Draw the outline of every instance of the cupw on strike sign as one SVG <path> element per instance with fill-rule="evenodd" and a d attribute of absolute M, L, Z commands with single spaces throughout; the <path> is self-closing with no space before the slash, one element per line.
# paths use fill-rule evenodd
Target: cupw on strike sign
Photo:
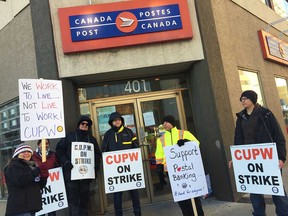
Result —
<path fill-rule="evenodd" d="M 126 150 L 107 152 L 103 153 L 103 162 L 104 174 L 105 192 L 106 194 L 111 193 L 130 190 L 136 189 L 145 188 L 145 185 L 143 169 L 141 152 L 139 148 L 135 149 Z"/>
<path fill-rule="evenodd" d="M 238 192 L 249 193 L 263 194 L 270 195 L 280 195 L 284 196 L 284 192 L 282 179 L 280 170 L 278 166 L 278 156 L 276 147 L 275 143 L 267 143 L 263 144 L 239 145 L 230 147 L 232 157 L 235 179 Z"/>

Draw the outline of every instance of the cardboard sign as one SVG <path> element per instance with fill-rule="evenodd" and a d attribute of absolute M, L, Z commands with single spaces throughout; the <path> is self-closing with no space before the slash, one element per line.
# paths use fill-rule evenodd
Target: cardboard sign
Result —
<path fill-rule="evenodd" d="M 193 37 L 189 11 L 189 7 L 186 0 L 154 0 L 152 1 L 127 1 L 74 7 L 64 8 L 59 8 L 58 11 L 62 40 L 62 45 L 64 53 L 70 53 L 84 51 L 126 46 L 156 42 L 184 39 L 190 39 Z"/>
<path fill-rule="evenodd" d="M 273 143 L 268 143 L 264 144 L 240 145 L 230 146 L 235 178 L 238 193 L 239 192 L 248 193 L 264 194 L 269 195 L 277 195 L 284 196 L 284 192 L 282 179 L 280 170 L 278 166 L 279 165 L 276 145 Z"/>
<path fill-rule="evenodd" d="M 90 143 L 82 142 L 72 142 L 71 151 L 71 163 L 73 164 L 73 168 L 71 171 L 71 180 L 86 179 L 95 179 L 95 162 L 94 145 Z"/>
<path fill-rule="evenodd" d="M 104 174 L 105 192 L 106 194 L 111 193 L 136 189 L 145 188 L 144 174 L 143 169 L 141 151 L 138 147 L 135 149 L 123 150 L 119 151 L 107 152 L 103 153 L 103 162 Z"/>
<path fill-rule="evenodd" d="M 29 79 L 19 79 L 19 101 L 20 115 L 21 137 L 21 141 L 44 139 L 58 138 L 65 137 L 65 129 L 64 118 L 63 103 L 62 82 L 57 80 Z"/>
<path fill-rule="evenodd" d="M 164 149 L 169 177 L 172 190 L 173 196 L 175 202 L 201 196 L 207 194 L 208 192 L 207 184 L 200 151 L 198 143 L 193 141 L 194 142 L 186 142 L 184 146 L 179 147 L 178 145 L 166 146 Z"/>
<path fill-rule="evenodd" d="M 44 214 L 66 208 L 68 207 L 68 202 L 66 194 L 65 186 L 64 181 L 62 169 L 61 167 L 57 168 L 51 169 L 49 171 L 49 177 L 48 177 L 46 186 L 42 190 L 42 210 L 36 213 L 36 216 L 40 215 L 44 215 Z"/>

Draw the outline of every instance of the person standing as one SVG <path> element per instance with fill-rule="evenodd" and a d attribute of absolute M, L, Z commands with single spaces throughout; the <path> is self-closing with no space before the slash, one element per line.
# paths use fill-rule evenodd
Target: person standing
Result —
<path fill-rule="evenodd" d="M 14 152 L 13 157 L 6 167 L 4 168 L 4 172 L 6 183 L 8 190 L 8 196 L 5 216 L 34 216 L 36 212 L 40 211 L 42 208 L 42 204 L 41 189 L 45 187 L 49 173 L 46 164 L 44 163 L 38 166 L 32 159 L 33 149 L 27 144 L 24 143 L 17 146 Z"/>
<path fill-rule="evenodd" d="M 254 144 L 263 143 L 276 143 L 279 161 L 279 168 L 282 169 L 284 165 L 286 158 L 286 142 L 283 134 L 278 122 L 272 112 L 268 109 L 261 106 L 257 103 L 258 96 L 257 93 L 251 90 L 247 90 L 242 93 L 240 97 L 240 101 L 244 109 L 236 114 L 237 118 L 234 139 L 234 145 Z M 266 215 L 265 210 L 265 202 L 263 194 L 250 194 L 250 199 L 254 210 L 253 215 L 258 216 L 262 216 Z M 273 201 L 276 207 L 276 215 L 281 216 L 288 215 L 288 199 L 285 191 L 285 196 L 280 196 L 272 195 Z M 231 167 L 231 161 L 228 166 Z"/>
<path fill-rule="evenodd" d="M 132 130 L 124 126 L 124 119 L 119 112 L 114 112 L 110 116 L 108 122 L 111 127 L 105 134 L 103 139 L 102 146 L 102 152 L 116 151 L 135 148 L 139 147 L 137 139 Z M 141 216 L 141 210 L 138 190 L 130 190 L 129 192 L 131 196 L 135 216 Z M 117 192 L 113 194 L 114 198 L 114 208 L 116 216 L 123 216 L 122 205 L 122 198 L 123 192 Z"/>
<path fill-rule="evenodd" d="M 161 183 L 166 184 L 163 172 L 168 172 L 164 153 L 164 147 L 173 145 L 177 143 L 179 147 L 180 146 L 184 146 L 185 142 L 192 141 L 196 141 L 199 145 L 200 143 L 189 131 L 183 130 L 178 130 L 175 124 L 175 118 L 171 115 L 166 115 L 163 120 L 163 124 L 165 132 L 162 136 L 157 139 L 156 150 L 155 154 L 156 160 L 156 167 L 159 178 Z M 180 206 L 183 216 L 194 216 L 194 213 L 192 205 L 191 199 L 186 199 L 188 200 L 179 201 L 178 204 Z M 199 216 L 204 216 L 204 212 L 202 208 L 202 205 L 200 197 L 194 198 L 198 215 Z"/>
<path fill-rule="evenodd" d="M 75 131 L 67 134 L 65 138 L 61 139 L 57 144 L 56 149 L 56 155 L 59 161 L 63 168 L 64 178 L 66 189 L 69 208 L 70 216 L 88 216 L 88 210 L 90 185 L 91 179 L 71 180 L 71 170 L 73 169 L 73 165 L 71 162 L 71 152 L 72 142 L 85 142 L 90 143 L 94 145 L 95 167 L 95 172 L 99 169 L 100 165 L 101 154 L 96 138 L 92 136 L 91 131 L 92 121 L 89 116 L 82 115 L 79 120 Z"/>
<path fill-rule="evenodd" d="M 59 164 L 57 160 L 56 153 L 50 150 L 50 143 L 49 139 L 45 139 L 46 151 L 46 159 L 45 163 L 47 167 L 48 170 L 51 169 L 58 167 L 59 167 Z M 37 143 L 37 147 L 35 151 L 33 153 L 32 157 L 33 161 L 35 161 L 37 165 L 39 165 L 43 164 L 42 159 L 42 140 L 38 140 Z M 55 212 L 50 212 L 49 211 L 48 216 L 56 216 L 56 212 L 54 211 Z"/>

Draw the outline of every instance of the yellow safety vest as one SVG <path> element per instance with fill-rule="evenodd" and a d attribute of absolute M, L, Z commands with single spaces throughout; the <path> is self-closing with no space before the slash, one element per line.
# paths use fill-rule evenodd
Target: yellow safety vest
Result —
<path fill-rule="evenodd" d="M 161 137 L 157 139 L 157 143 L 155 155 L 156 159 L 156 164 L 163 164 L 164 166 L 164 171 L 168 172 L 167 171 L 166 161 L 164 153 L 164 147 L 166 146 L 170 146 L 176 144 L 179 139 L 187 139 L 192 141 L 196 141 L 199 145 L 200 143 L 189 131 L 183 130 L 179 130 L 175 127 L 171 129 L 171 131 L 166 131 Z"/>

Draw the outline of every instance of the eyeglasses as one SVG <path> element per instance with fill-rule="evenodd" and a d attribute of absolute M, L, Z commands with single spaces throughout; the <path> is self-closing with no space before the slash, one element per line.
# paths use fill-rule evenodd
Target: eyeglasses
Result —
<path fill-rule="evenodd" d="M 85 122 L 81 122 L 80 124 L 84 126 L 89 126 L 89 124 Z"/>
<path fill-rule="evenodd" d="M 244 97 L 242 97 L 238 100 L 240 100 L 240 102 L 248 100 L 250 98 Z"/>

